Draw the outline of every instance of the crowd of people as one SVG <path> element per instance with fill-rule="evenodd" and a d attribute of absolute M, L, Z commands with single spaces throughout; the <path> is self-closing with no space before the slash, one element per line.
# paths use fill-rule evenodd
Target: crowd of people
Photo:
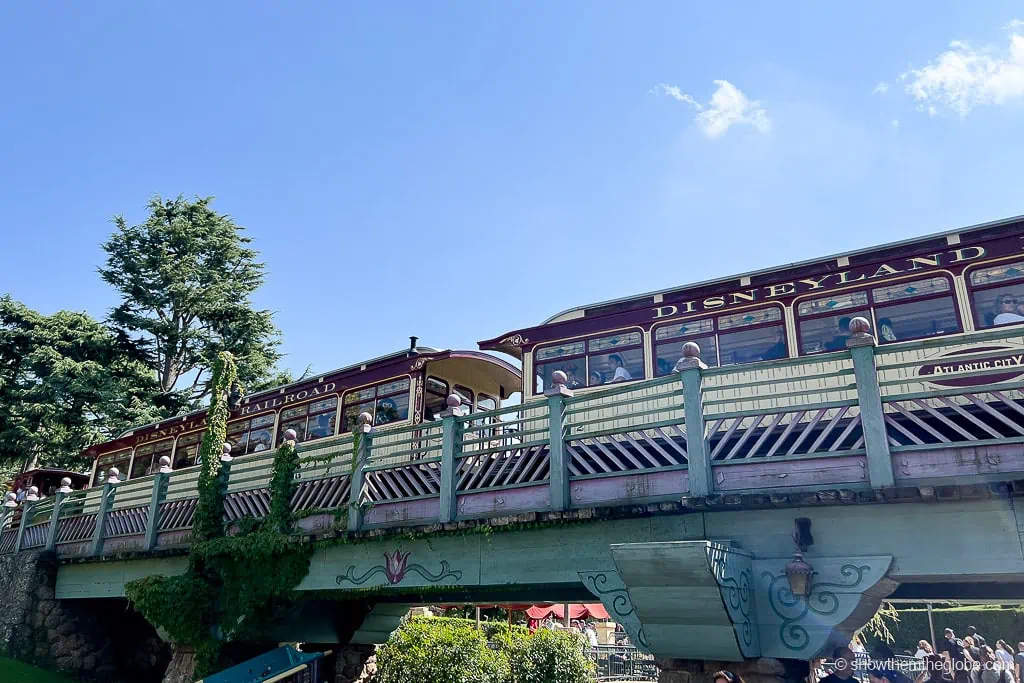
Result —
<path fill-rule="evenodd" d="M 919 641 L 914 657 L 918 663 L 911 667 L 897 660 L 891 649 L 883 645 L 878 646 L 868 653 L 855 645 L 838 647 L 833 653 L 832 671 L 818 679 L 817 683 L 850 683 L 851 679 L 860 678 L 866 673 L 871 683 L 1020 683 L 1024 672 L 1024 642 L 1018 642 L 1016 649 L 1001 638 L 992 644 L 971 625 L 962 639 L 950 627 L 944 630 L 943 637 L 936 642 L 935 648 L 926 640 Z M 743 683 L 736 681 L 727 681 L 724 683 Z"/>

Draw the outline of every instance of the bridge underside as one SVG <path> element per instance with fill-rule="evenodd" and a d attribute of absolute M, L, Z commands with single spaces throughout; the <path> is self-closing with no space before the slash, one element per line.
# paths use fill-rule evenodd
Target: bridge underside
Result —
<path fill-rule="evenodd" d="M 409 605 L 472 602 L 601 601 L 638 646 L 661 657 L 734 660 L 758 656 L 807 660 L 846 638 L 868 620 L 884 597 L 943 599 L 1024 598 L 1024 554 L 1021 531 L 1024 521 L 1014 497 L 995 496 L 987 498 L 898 504 L 841 502 L 829 506 L 652 513 L 618 519 L 595 519 L 553 526 L 539 522 L 507 531 L 482 527 L 416 538 L 388 535 L 318 548 L 299 593 L 309 597 L 274 630 L 283 640 L 382 642 Z M 183 572 L 185 557 L 64 563 L 57 574 L 56 597 L 63 599 L 121 597 L 127 580 L 151 574 Z M 805 555 L 815 572 L 809 597 L 793 598 L 784 569 L 793 555 L 793 518 L 810 518 L 814 542 Z M 366 616 L 358 630 L 351 624 L 354 613 Z"/>

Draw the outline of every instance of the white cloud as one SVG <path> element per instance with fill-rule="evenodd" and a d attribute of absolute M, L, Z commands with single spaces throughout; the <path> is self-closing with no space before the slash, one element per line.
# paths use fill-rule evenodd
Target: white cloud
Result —
<path fill-rule="evenodd" d="M 900 124 L 899 120 L 894 118 L 891 122 L 891 126 L 894 132 L 898 131 Z"/>
<path fill-rule="evenodd" d="M 911 69 L 900 77 L 907 93 L 917 101 L 919 109 L 934 117 L 940 108 L 947 108 L 964 117 L 976 106 L 999 105 L 1024 99 L 1024 21 L 1014 19 L 1005 27 L 1010 33 L 1007 49 L 988 47 L 977 49 L 962 41 L 951 41 L 948 50 L 940 54 L 928 65 L 920 69 Z"/>
<path fill-rule="evenodd" d="M 878 83 L 875 87 L 872 92 L 874 94 L 879 94 L 884 95 L 889 89 L 889 84 L 883 81 Z"/>
<path fill-rule="evenodd" d="M 697 112 L 695 122 L 707 138 L 714 139 L 721 137 L 734 125 L 748 125 L 763 133 L 767 133 L 772 128 L 766 112 L 759 101 L 748 99 L 746 95 L 729 81 L 715 80 L 716 90 L 707 104 L 701 104 L 688 94 L 684 93 L 676 86 L 660 84 L 649 92 L 660 92 L 688 105 Z"/>

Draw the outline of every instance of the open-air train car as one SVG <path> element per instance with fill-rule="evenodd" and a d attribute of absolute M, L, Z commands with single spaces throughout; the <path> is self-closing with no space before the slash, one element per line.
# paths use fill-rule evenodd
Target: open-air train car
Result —
<path fill-rule="evenodd" d="M 226 435 L 233 448 L 232 455 L 236 457 L 276 448 L 286 430 L 295 429 L 299 443 L 328 438 L 351 431 L 361 413 L 370 413 L 376 430 L 434 421 L 445 408 L 448 395 L 460 396 L 463 408 L 472 412 L 495 410 L 503 399 L 521 391 L 521 375 L 515 367 L 496 357 L 476 351 L 440 350 L 410 345 L 410 351 L 395 353 L 242 398 L 230 413 Z M 174 470 L 195 466 L 206 423 L 206 411 L 198 411 L 127 431 L 114 440 L 91 447 L 85 454 L 94 461 L 89 484 L 101 483 L 111 467 L 118 469 L 120 481 L 157 472 L 162 456 L 170 457 Z"/>

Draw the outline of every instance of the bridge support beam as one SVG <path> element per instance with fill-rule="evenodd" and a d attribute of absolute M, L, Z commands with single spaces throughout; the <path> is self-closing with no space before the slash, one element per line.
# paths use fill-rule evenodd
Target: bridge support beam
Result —
<path fill-rule="evenodd" d="M 870 325 L 865 318 L 854 318 L 850 323 L 851 336 L 845 341 L 850 350 L 854 366 L 855 379 L 865 444 L 869 483 L 875 489 L 886 489 L 895 487 L 894 472 L 880 394 L 875 356 L 876 339 L 870 332 Z"/>

